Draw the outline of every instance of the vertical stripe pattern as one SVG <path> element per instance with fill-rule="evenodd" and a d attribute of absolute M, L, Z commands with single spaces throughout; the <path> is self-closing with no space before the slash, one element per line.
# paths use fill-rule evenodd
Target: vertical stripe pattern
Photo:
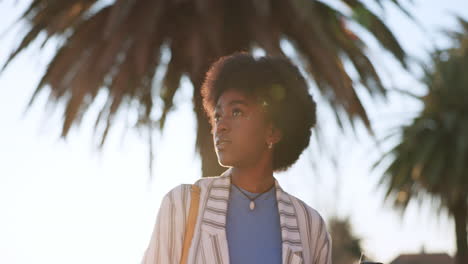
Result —
<path fill-rule="evenodd" d="M 297 198 L 285 192 L 275 179 L 276 194 L 281 227 L 283 264 L 295 264 L 299 263 L 316 264 L 331 264 L 331 240 L 323 220 L 318 212 Z M 201 188 L 199 213 L 189 254 L 187 263 L 229 263 L 229 255 L 226 234 L 226 219 L 231 180 L 229 176 L 229 169 L 220 176 L 200 179 L 196 184 Z M 190 185 L 180 185 L 169 192 L 163 199 L 149 245 L 144 255 L 142 263 L 146 264 L 165 263 L 171 263 L 178 264 L 180 261 L 183 242 L 190 201 Z"/>

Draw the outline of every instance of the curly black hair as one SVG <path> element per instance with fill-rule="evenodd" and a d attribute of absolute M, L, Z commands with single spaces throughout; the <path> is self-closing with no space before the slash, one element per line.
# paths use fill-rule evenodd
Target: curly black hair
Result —
<path fill-rule="evenodd" d="M 219 98 L 225 91 L 233 89 L 239 91 L 248 96 L 253 96 L 265 103 L 268 115 L 274 126 L 282 132 L 282 138 L 275 146 L 273 157 L 273 171 L 284 171 L 295 163 L 304 149 L 308 146 L 312 128 L 316 122 L 316 104 L 309 93 L 307 84 L 297 67 L 284 57 L 278 57 L 268 56 L 256 58 L 246 53 L 236 53 L 229 56 L 222 57 L 212 64 L 206 75 L 201 89 L 204 109 L 213 126 L 213 112 Z"/>

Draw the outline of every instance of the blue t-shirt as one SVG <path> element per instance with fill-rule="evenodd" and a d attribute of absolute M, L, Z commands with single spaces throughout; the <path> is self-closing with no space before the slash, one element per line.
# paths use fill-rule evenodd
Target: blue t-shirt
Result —
<path fill-rule="evenodd" d="M 271 264 L 282 263 L 282 243 L 280 223 L 275 190 L 274 186 L 267 192 L 263 194 L 255 200 L 255 209 L 250 211 L 250 200 L 235 187 L 231 184 L 227 215 L 226 232 L 229 250 L 230 264 L 245 264 L 254 263 L 258 264 L 265 263 Z M 259 194 L 249 192 L 243 189 L 241 190 L 252 198 Z"/>

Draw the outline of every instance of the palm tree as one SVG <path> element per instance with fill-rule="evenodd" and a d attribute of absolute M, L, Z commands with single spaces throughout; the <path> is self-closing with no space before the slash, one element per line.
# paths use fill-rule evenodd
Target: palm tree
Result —
<path fill-rule="evenodd" d="M 361 245 L 361 239 L 355 236 L 352 231 L 351 225 L 349 219 L 340 219 L 335 217 L 330 220 L 328 224 L 333 243 L 332 244 L 332 263 L 337 264 L 350 264 L 355 263 L 360 259 L 362 250 Z"/>
<path fill-rule="evenodd" d="M 112 2 L 92 0 L 33 0 L 19 20 L 29 22 L 30 28 L 6 62 L 3 69 L 33 41 L 45 38 L 44 43 L 53 38 L 63 40 L 37 87 L 30 102 L 47 86 L 50 90 L 50 102 L 65 102 L 64 118 L 61 136 L 66 137 L 72 125 L 77 125 L 100 90 L 107 90 L 107 100 L 96 120 L 96 127 L 104 127 L 100 140 L 102 146 L 117 114 L 124 109 L 137 107 L 140 124 L 163 129 L 167 115 L 173 106 L 173 98 L 180 85 L 181 77 L 187 76 L 193 85 L 193 102 L 197 120 L 197 148 L 202 158 L 203 175 L 218 175 L 221 171 L 214 154 L 209 125 L 201 104 L 200 88 L 205 73 L 211 63 L 221 56 L 238 51 L 251 51 L 255 48 L 262 48 L 267 54 L 284 55 L 282 43 L 286 41 L 292 45 L 319 89 L 336 113 L 337 119 L 350 120 L 352 124 L 359 119 L 371 130 L 367 114 L 355 90 L 355 85 L 344 66 L 344 60 L 349 61 L 359 76 L 354 82 L 363 84 L 371 96 L 385 97 L 385 90 L 372 62 L 367 55 L 364 43 L 346 25 L 352 22 L 367 31 L 405 67 L 406 55 L 391 32 L 381 20 L 359 0 L 342 0 L 343 12 L 317 0 L 171 0 L 116 0 Z M 161 54 L 171 54 L 168 64 L 161 59 Z M 399 0 L 390 1 L 401 8 Z M 376 0 L 377 4 L 382 5 L 381 0 Z"/>
<path fill-rule="evenodd" d="M 424 82 L 428 89 L 427 95 L 419 97 L 423 104 L 423 109 L 415 119 L 408 125 L 401 127 L 401 141 L 385 155 L 376 165 L 382 164 L 389 156 L 392 160 L 386 168 L 381 181 L 387 183 L 387 199 L 393 200 L 395 206 L 404 210 L 412 199 L 427 195 L 434 197 L 439 201 L 441 208 L 446 208 L 454 218 L 457 244 L 457 264 L 468 263 L 467 227 L 468 201 L 468 75 L 466 71 L 468 67 L 468 21 L 459 20 L 464 30 L 460 33 L 452 32 L 456 47 L 434 52 L 432 58 L 432 67 L 426 68 Z"/>

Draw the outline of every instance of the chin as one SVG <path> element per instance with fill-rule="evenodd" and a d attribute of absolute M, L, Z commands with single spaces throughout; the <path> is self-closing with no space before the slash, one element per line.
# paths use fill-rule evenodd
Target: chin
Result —
<path fill-rule="evenodd" d="M 220 166 L 225 167 L 232 167 L 232 163 L 226 160 L 218 158 L 218 162 Z"/>
<path fill-rule="evenodd" d="M 218 162 L 220 166 L 225 167 L 233 167 L 235 163 L 235 162 L 232 158 L 227 155 L 218 153 L 217 155 L 218 159 Z"/>

